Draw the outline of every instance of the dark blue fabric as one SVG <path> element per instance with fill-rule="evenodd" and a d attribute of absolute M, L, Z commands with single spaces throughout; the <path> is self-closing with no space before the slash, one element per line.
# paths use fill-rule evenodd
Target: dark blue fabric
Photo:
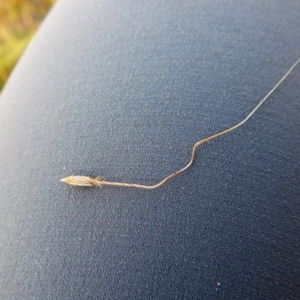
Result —
<path fill-rule="evenodd" d="M 242 120 L 283 75 L 300 54 L 300 1 L 160 1 L 60 0 L 25 53 L 2 94 L 0 103 L 0 299 L 300 299 L 300 255 L 300 152 L 300 70 L 299 66 L 242 128 L 198 148 L 196 161 L 190 169 L 158 189 L 151 191 L 121 188 L 72 188 L 60 182 L 61 178 L 74 174 L 103 176 L 108 180 L 153 184 L 186 164 L 190 156 L 191 148 L 196 141 L 229 127 Z"/>

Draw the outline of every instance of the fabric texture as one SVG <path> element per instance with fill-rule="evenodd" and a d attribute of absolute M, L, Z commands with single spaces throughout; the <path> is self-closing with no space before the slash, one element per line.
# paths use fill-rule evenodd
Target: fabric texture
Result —
<path fill-rule="evenodd" d="M 300 159 L 300 69 L 299 65 L 249 121 L 235 131 L 200 147 L 192 167 L 160 188 L 152 191 L 123 188 L 73 188 L 60 182 L 61 178 L 71 175 L 104 176 L 107 180 L 148 184 L 154 184 L 186 164 L 196 141 L 230 127 L 243 119 L 284 74 L 300 55 L 300 1 L 208 1 L 125 1 L 59 0 L 51 12 L 14 71 L 0 98 L 0 299 L 299 299 L 300 257 Z"/>

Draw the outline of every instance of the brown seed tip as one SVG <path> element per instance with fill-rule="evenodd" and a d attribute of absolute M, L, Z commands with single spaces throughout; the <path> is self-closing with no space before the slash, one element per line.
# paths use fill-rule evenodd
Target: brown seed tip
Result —
<path fill-rule="evenodd" d="M 81 186 L 86 187 L 97 186 L 101 186 L 101 179 L 97 177 L 98 178 L 93 178 L 86 176 L 70 176 L 62 179 L 60 181 L 68 184 L 74 186 Z"/>

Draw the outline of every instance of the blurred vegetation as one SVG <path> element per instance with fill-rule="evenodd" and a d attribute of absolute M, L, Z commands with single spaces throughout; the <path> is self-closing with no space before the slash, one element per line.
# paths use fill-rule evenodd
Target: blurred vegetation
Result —
<path fill-rule="evenodd" d="M 10 73 L 40 24 L 43 19 L 55 1 L 56 0 L 0 0 L 0 91 L 1 91 Z"/>

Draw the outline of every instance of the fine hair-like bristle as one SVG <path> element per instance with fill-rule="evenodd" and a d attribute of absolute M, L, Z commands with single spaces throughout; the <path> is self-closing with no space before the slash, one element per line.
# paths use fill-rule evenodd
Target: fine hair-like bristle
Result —
<path fill-rule="evenodd" d="M 187 170 L 191 166 L 195 159 L 196 150 L 200 145 L 224 135 L 238 128 L 244 124 L 258 109 L 269 97 L 277 88 L 287 77 L 291 72 L 298 64 L 300 61 L 300 57 L 292 66 L 277 83 L 266 95 L 252 110 L 244 119 L 235 125 L 229 128 L 210 136 L 199 141 L 195 143 L 192 149 L 191 157 L 188 163 L 182 168 L 169 175 L 162 180 L 156 184 L 152 185 L 147 185 L 132 183 L 116 182 L 106 181 L 98 177 L 97 178 L 93 178 L 86 176 L 72 176 L 64 178 L 61 181 L 69 184 L 75 186 L 84 186 L 86 187 L 107 185 L 111 186 L 128 187 L 132 188 L 151 189 L 155 189 L 161 186 L 171 179 Z"/>

